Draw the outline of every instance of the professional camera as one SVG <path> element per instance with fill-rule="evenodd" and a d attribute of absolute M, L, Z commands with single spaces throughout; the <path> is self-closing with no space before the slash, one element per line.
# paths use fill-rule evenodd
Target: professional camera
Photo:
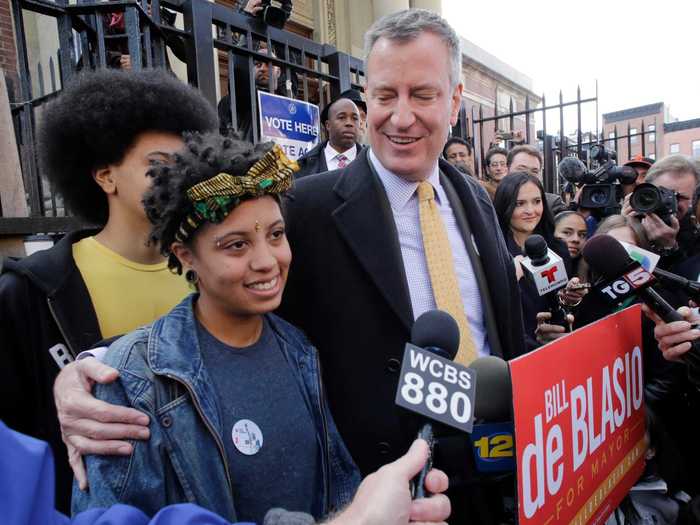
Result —
<path fill-rule="evenodd" d="M 677 193 L 664 187 L 658 187 L 649 183 L 644 183 L 637 186 L 630 197 L 630 205 L 635 212 L 642 213 L 654 213 L 671 227 L 671 217 L 677 214 L 678 210 Z"/>
<path fill-rule="evenodd" d="M 619 212 L 621 208 L 619 203 L 622 197 L 622 190 L 619 184 L 631 184 L 635 182 L 637 174 L 633 167 L 625 166 L 616 166 L 616 155 L 614 151 L 606 149 L 603 144 L 593 145 L 589 151 L 589 159 L 598 165 L 597 170 L 589 171 L 584 163 L 575 157 L 566 157 L 559 164 L 558 169 L 561 176 L 571 183 L 584 185 L 579 202 L 580 207 L 599 211 L 600 216 L 605 216 Z"/>
<path fill-rule="evenodd" d="M 258 16 L 263 19 L 266 24 L 277 28 L 282 29 L 285 23 L 290 17 L 293 7 L 293 0 L 283 0 L 274 2 L 275 4 L 279 4 L 279 6 L 273 4 L 273 0 L 262 0 L 261 4 L 262 10 L 258 12 Z"/>

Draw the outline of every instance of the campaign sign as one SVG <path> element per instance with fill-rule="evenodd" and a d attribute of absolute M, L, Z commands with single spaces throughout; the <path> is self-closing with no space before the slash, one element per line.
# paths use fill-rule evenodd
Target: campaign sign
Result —
<path fill-rule="evenodd" d="M 302 156 L 319 142 L 319 109 L 316 105 L 301 101 L 268 93 L 258 90 L 258 103 L 260 119 L 261 141 L 272 141 L 281 146 L 290 159 L 295 160 Z"/>
<path fill-rule="evenodd" d="M 474 425 L 470 438 L 473 448 L 474 457 L 478 472 L 511 472 L 515 470 L 515 458 L 513 429 L 513 423 L 508 422 L 504 423 L 490 423 Z"/>
<path fill-rule="evenodd" d="M 639 478 L 644 469 L 645 433 L 641 340 L 641 312 L 638 304 L 576 331 L 531 353 L 510 361 L 513 392 L 520 525 L 561 523 L 572 524 L 604 523 Z"/>
<path fill-rule="evenodd" d="M 396 404 L 431 419 L 466 432 L 472 432 L 474 416 L 473 410 L 476 375 L 475 371 L 416 346 L 408 343 L 405 350 L 396 397 Z"/>

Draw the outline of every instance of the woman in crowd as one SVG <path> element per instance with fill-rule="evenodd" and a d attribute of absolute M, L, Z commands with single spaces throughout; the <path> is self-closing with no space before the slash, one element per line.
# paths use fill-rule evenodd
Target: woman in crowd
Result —
<path fill-rule="evenodd" d="M 524 255 L 524 243 L 531 234 L 539 234 L 544 238 L 548 246 L 564 260 L 568 275 L 570 275 L 570 259 L 566 244 L 554 237 L 554 220 L 546 202 L 544 189 L 540 181 L 534 176 L 524 172 L 509 174 L 501 181 L 495 194 L 494 205 L 507 246 L 512 256 L 517 258 Z M 533 283 L 529 279 L 521 278 L 520 283 L 526 341 L 529 349 L 533 349 L 539 346 L 536 331 L 538 327 L 537 314 L 548 310 L 548 302 L 540 297 Z"/>
<path fill-rule="evenodd" d="M 555 226 L 554 236 L 566 244 L 571 261 L 572 269 L 572 275 L 580 277 L 579 268 L 582 258 L 582 251 L 585 245 L 587 239 L 588 231 L 585 219 L 581 214 L 575 211 L 563 211 L 556 215 L 554 220 Z"/>
<path fill-rule="evenodd" d="M 186 146 L 172 162 L 151 169 L 152 187 L 144 196 L 144 206 L 153 225 L 151 241 L 159 244 L 172 272 L 183 273 L 195 291 L 164 317 L 119 339 L 109 348 L 105 362 L 120 371 L 119 381 L 95 387 L 95 396 L 110 403 L 134 407 L 149 415 L 151 439 L 135 443 L 132 456 L 86 456 L 89 492 L 74 487 L 73 512 L 124 502 L 152 515 L 168 503 L 193 502 L 228 519 L 261 523 L 267 510 L 274 506 L 301 511 L 319 518 L 349 502 L 359 482 L 359 474 L 336 429 L 326 404 L 316 351 L 300 331 L 271 313 L 279 305 L 291 260 L 279 196 L 290 187 L 297 164 L 288 160 L 280 148 L 269 143 L 256 146 L 214 134 L 186 136 Z"/>

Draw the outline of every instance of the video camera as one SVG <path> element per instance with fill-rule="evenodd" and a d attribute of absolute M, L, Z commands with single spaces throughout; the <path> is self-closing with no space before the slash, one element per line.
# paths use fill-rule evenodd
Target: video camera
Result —
<path fill-rule="evenodd" d="M 598 168 L 592 171 L 587 169 L 586 165 L 576 157 L 566 157 L 558 165 L 559 174 L 569 182 L 575 184 L 583 184 L 583 188 L 579 202 L 580 207 L 597 211 L 598 215 L 605 216 L 620 212 L 620 202 L 622 195 L 621 184 L 633 184 L 637 177 L 636 171 L 631 166 L 616 166 L 616 151 L 609 150 L 602 144 L 598 144 L 591 147 L 589 151 L 589 158 L 591 162 L 597 164 Z"/>
<path fill-rule="evenodd" d="M 644 214 L 649 213 L 654 213 L 671 227 L 671 217 L 677 214 L 678 210 L 677 193 L 664 187 L 658 187 L 649 183 L 644 183 L 637 186 L 630 197 L 630 205 L 635 212 Z"/>
<path fill-rule="evenodd" d="M 257 16 L 261 18 L 267 25 L 281 29 L 289 18 L 293 8 L 293 0 L 285 0 L 275 1 L 274 3 L 279 5 L 272 5 L 274 0 L 262 0 L 261 4 L 262 10 L 258 12 Z"/>

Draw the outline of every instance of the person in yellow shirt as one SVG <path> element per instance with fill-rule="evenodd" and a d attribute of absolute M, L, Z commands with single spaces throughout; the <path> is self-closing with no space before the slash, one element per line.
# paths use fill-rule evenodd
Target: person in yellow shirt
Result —
<path fill-rule="evenodd" d="M 109 70 L 84 74 L 62 91 L 42 116 L 37 148 L 42 172 L 63 200 L 67 211 L 96 228 L 69 233 L 53 247 L 21 260 L 4 260 L 0 277 L 0 359 L 0 418 L 11 427 L 50 443 L 57 461 L 57 507 L 64 512 L 69 510 L 72 477 L 56 416 L 52 387 L 57 373 L 80 352 L 107 338 L 126 333 L 165 314 L 190 291 L 183 277 L 170 273 L 158 246 L 147 244 L 151 226 L 141 200 L 151 181 L 145 174 L 152 165 L 169 162 L 172 154 L 183 146 L 183 132 L 217 130 L 216 112 L 200 93 L 164 71 L 125 71 Z"/>

